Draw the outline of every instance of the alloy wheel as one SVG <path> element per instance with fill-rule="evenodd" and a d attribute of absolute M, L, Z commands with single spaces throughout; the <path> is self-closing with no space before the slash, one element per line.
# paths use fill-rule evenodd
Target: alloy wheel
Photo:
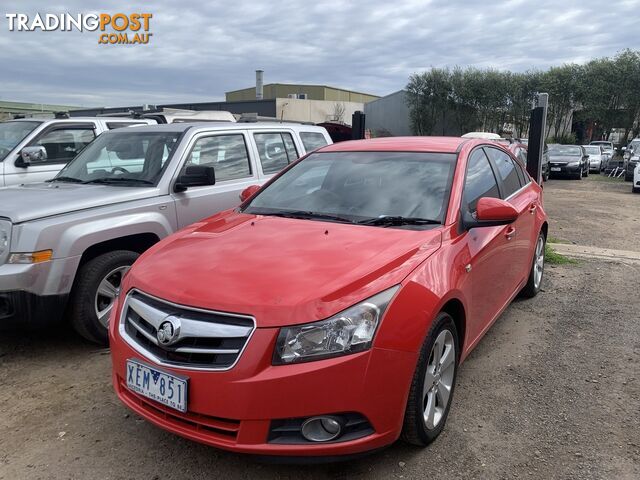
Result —
<path fill-rule="evenodd" d="M 106 328 L 108 327 L 108 320 L 116 298 L 119 292 L 120 286 L 123 278 L 130 266 L 126 265 L 114 269 L 107 274 L 100 283 L 97 290 L 95 298 L 95 310 L 99 323 Z"/>
<path fill-rule="evenodd" d="M 451 332 L 445 328 L 436 338 L 429 356 L 423 387 L 423 416 L 426 428 L 431 430 L 437 427 L 444 417 L 452 391 L 454 379 L 456 354 L 454 338 Z"/>
<path fill-rule="evenodd" d="M 535 256 L 534 261 L 534 286 L 536 290 L 540 288 L 541 283 L 543 275 L 545 254 L 544 249 L 544 238 L 541 236 L 539 236 L 536 246 Z"/>

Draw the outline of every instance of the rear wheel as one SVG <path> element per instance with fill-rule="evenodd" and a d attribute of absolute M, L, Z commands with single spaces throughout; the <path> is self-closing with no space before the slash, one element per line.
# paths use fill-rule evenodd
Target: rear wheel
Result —
<path fill-rule="evenodd" d="M 540 232 L 536 242 L 533 261 L 529 277 L 527 283 L 521 292 L 521 295 L 528 298 L 531 298 L 537 295 L 541 288 L 542 280 L 544 271 L 545 251 L 546 238 L 543 232 Z"/>
<path fill-rule="evenodd" d="M 422 346 L 412 382 L 406 409 L 401 438 L 408 443 L 420 446 L 426 446 L 437 438 L 444 428 L 450 408 L 454 390 L 459 358 L 457 331 L 452 316 L 442 311 L 436 318 Z"/>
<path fill-rule="evenodd" d="M 124 275 L 140 254 L 125 250 L 118 250 L 103 254 L 85 263 L 79 270 L 75 280 L 70 302 L 70 320 L 76 332 L 89 341 L 100 344 L 108 344 L 107 330 L 109 317 L 120 288 Z"/>

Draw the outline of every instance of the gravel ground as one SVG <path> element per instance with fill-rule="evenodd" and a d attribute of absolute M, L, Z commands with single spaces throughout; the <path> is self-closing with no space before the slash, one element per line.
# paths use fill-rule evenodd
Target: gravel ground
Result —
<path fill-rule="evenodd" d="M 625 479 L 640 478 L 640 298 L 637 281 L 640 276 L 640 265 L 584 259 L 575 265 L 547 266 L 544 291 L 534 299 L 512 303 L 461 368 L 452 409 L 444 434 L 424 451 L 399 443 L 375 455 L 345 463 L 315 466 L 292 466 L 263 464 L 246 457 L 223 452 L 183 440 L 146 423 L 120 405 L 111 389 L 108 352 L 86 344 L 67 331 L 48 332 L 37 337 L 3 333 L 0 349 L 0 479 L 176 479 L 208 476 L 212 478 L 496 478 Z M 545 185 L 546 205 L 552 220 L 551 234 L 559 239 L 586 245 L 639 251 L 640 225 L 637 221 L 640 195 L 631 196 L 629 185 L 592 179 L 580 181 L 550 181 Z"/>

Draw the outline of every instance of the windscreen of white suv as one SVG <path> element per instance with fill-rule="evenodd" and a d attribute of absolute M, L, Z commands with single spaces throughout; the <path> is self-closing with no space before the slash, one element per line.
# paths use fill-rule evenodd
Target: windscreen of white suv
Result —
<path fill-rule="evenodd" d="M 0 161 L 4 160 L 9 153 L 40 124 L 43 122 L 39 121 L 8 121 L 0 123 Z"/>

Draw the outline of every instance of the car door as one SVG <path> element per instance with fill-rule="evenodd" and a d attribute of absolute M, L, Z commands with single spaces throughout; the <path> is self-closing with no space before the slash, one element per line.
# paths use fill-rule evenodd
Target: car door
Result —
<path fill-rule="evenodd" d="M 471 293 L 468 332 L 469 338 L 474 342 L 488 327 L 496 310 L 496 305 L 500 304 L 504 296 L 503 292 L 508 285 L 501 269 L 498 265 L 502 263 L 502 257 L 508 246 L 508 241 L 504 233 L 509 227 L 502 226 L 473 228 L 464 234 L 468 249 L 469 264 L 465 267 L 468 273 Z M 466 173 L 461 209 L 475 215 L 477 201 L 484 197 L 500 198 L 500 190 L 494 169 L 482 148 L 476 148 L 469 156 Z"/>
<path fill-rule="evenodd" d="M 500 189 L 501 198 L 509 202 L 518 212 L 518 219 L 507 227 L 505 234 L 507 244 L 502 257 L 498 260 L 507 283 L 504 293 L 504 301 L 508 301 L 524 280 L 529 271 L 532 256 L 531 247 L 534 241 L 535 212 L 538 207 L 537 202 L 537 195 L 530 185 L 531 179 L 522 169 L 520 165 L 506 152 L 497 148 L 485 147 L 486 152 L 496 172 Z"/>
<path fill-rule="evenodd" d="M 220 133 L 202 133 L 193 138 L 180 171 L 182 172 L 189 166 L 194 165 L 213 166 L 216 180 L 214 185 L 190 187 L 185 192 L 173 192 L 178 219 L 178 223 L 181 228 L 223 210 L 235 207 L 240 203 L 239 194 L 248 186 L 259 183 L 255 162 L 250 154 L 248 134 L 245 130 Z"/>
<path fill-rule="evenodd" d="M 5 171 L 5 179 L 6 185 L 40 182 L 50 179 L 70 161 L 89 143 L 98 135 L 96 123 L 90 122 L 60 122 L 49 125 L 33 138 L 26 146 L 43 146 L 47 154 L 46 160 L 26 166 L 20 166 L 19 156 L 8 164 Z"/>

